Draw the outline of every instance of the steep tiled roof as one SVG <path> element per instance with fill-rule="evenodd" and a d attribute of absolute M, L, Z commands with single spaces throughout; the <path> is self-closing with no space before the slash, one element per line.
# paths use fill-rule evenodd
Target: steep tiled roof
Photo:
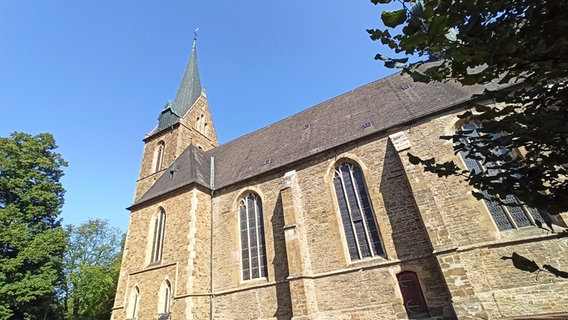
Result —
<path fill-rule="evenodd" d="M 215 158 L 215 189 L 221 188 L 237 182 L 263 173 L 373 133 L 378 132 L 469 101 L 474 93 L 482 93 L 483 86 L 464 87 L 453 82 L 424 84 L 414 83 L 408 75 L 394 74 L 388 77 L 358 88 L 261 129 L 236 139 L 209 151 Z"/>
<path fill-rule="evenodd" d="M 473 95 L 483 91 L 484 86 L 474 86 L 464 87 L 454 82 L 424 84 L 413 82 L 409 76 L 398 73 L 353 90 L 275 123 L 217 147 L 205 153 L 191 145 L 176 161 L 180 173 L 171 180 L 167 171 L 137 203 L 145 201 L 185 185 L 197 183 L 210 189 L 218 189 L 264 173 L 371 134 L 377 133 L 447 109 L 461 105 L 471 100 Z M 214 185 L 209 184 L 210 157 L 214 157 Z"/>

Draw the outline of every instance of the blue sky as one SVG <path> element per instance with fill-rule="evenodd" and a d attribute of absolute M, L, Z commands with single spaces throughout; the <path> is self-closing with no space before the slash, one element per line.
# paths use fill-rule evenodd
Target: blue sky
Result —
<path fill-rule="evenodd" d="M 201 83 L 205 87 L 220 143 L 224 143 L 312 106 L 392 73 L 372 58 L 381 50 L 381 45 L 370 40 L 365 30 L 380 25 L 380 9 L 367 0 L 211 1 L 136 0 L 37 1 L 0 1 L 0 136 L 8 136 L 13 130 L 31 133 L 50 132 L 55 136 L 60 152 L 68 163 L 63 181 L 67 192 L 63 213 L 64 223 L 78 224 L 90 218 L 109 219 L 112 225 L 126 230 L 130 213 L 124 209 L 132 203 L 143 147 L 142 139 L 157 123 L 157 116 L 168 100 L 174 98 L 191 50 L 194 29 L 200 27 L 197 49 Z"/>

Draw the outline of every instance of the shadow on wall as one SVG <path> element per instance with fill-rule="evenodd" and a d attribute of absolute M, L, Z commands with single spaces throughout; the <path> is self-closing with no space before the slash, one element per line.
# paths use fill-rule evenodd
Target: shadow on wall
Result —
<path fill-rule="evenodd" d="M 402 271 L 410 270 L 416 273 L 419 283 L 418 290 L 422 289 L 431 317 L 442 317 L 446 319 L 455 319 L 455 314 L 451 302 L 451 295 L 437 260 L 433 253 L 433 248 L 424 223 L 416 202 L 399 155 L 389 139 L 386 149 L 380 186 L 380 191 L 383 197 L 385 210 L 392 227 L 392 238 L 395 247 L 397 258 L 402 261 L 401 266 Z M 404 301 L 408 316 L 412 319 L 412 314 L 407 305 L 409 301 Z"/>
<path fill-rule="evenodd" d="M 397 152 L 391 142 L 389 141 L 386 148 L 381 180 L 380 189 L 383 199 L 386 212 L 392 227 L 392 237 L 397 254 L 398 259 L 402 260 L 425 256 L 432 253 L 433 249 L 423 221 L 417 206 L 403 167 L 402 163 Z"/>
<path fill-rule="evenodd" d="M 274 316 L 277 320 L 288 320 L 292 318 L 292 311 L 290 289 L 287 280 L 289 273 L 286 251 L 286 246 L 284 234 L 284 220 L 281 194 L 279 195 L 273 212 L 271 221 L 272 227 L 272 231 L 274 242 L 274 258 L 272 262 L 274 269 L 276 285 L 277 309 Z"/>

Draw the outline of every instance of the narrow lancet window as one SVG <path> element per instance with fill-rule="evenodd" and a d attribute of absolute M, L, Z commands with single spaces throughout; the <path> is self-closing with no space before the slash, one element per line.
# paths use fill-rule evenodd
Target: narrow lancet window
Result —
<path fill-rule="evenodd" d="M 336 169 L 334 179 L 334 185 L 348 248 L 349 254 L 352 261 L 370 257 L 380 256 L 384 255 L 379 233 L 375 218 L 368 195 L 362 171 L 360 167 L 351 163 L 342 163 Z"/>
<path fill-rule="evenodd" d="M 263 221 L 262 204 L 260 197 L 254 193 L 250 193 L 240 201 L 239 208 L 240 231 L 241 245 L 242 273 L 242 280 L 248 280 L 258 278 L 262 278 L 267 276 L 266 258 Z"/>
<path fill-rule="evenodd" d="M 163 163 L 163 159 L 165 147 L 165 143 L 162 141 L 160 141 L 157 145 L 154 161 L 154 172 L 156 172 L 162 169 Z"/>
<path fill-rule="evenodd" d="M 160 208 L 158 215 L 154 218 L 153 232 L 153 236 L 151 256 L 150 263 L 158 262 L 162 259 L 162 255 L 165 229 L 166 215 L 164 209 Z"/>

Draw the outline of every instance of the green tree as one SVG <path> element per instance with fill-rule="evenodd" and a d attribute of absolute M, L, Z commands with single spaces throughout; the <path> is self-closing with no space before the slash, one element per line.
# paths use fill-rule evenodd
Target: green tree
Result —
<path fill-rule="evenodd" d="M 102 319 L 106 320 L 110 318 L 120 267 L 123 233 L 117 228 L 111 227 L 107 220 L 92 219 L 78 226 L 66 226 L 68 237 L 68 244 L 64 259 L 65 282 L 62 288 L 63 294 L 63 304 L 65 311 L 65 318 L 74 320 L 83 319 L 95 320 Z"/>
<path fill-rule="evenodd" d="M 502 198 L 512 194 L 528 205 L 545 209 L 554 214 L 568 209 L 568 64 L 568 0 L 467 0 L 459 1 L 437 0 L 398 0 L 399 8 L 393 10 L 391 0 L 370 0 L 375 4 L 390 4 L 380 16 L 385 28 L 367 30 L 373 40 L 378 40 L 394 51 L 394 55 L 402 54 L 407 56 L 395 58 L 387 54 L 377 54 L 375 59 L 383 61 L 389 68 L 401 68 L 417 81 L 458 81 L 464 85 L 482 85 L 493 82 L 493 90 L 485 90 L 484 95 L 498 103 L 491 106 L 480 105 L 460 116 L 483 125 L 474 138 L 471 131 L 459 131 L 451 137 L 441 137 L 454 140 L 456 153 L 460 152 L 468 158 L 492 164 L 491 173 L 462 171 L 454 162 L 438 163 L 433 159 L 423 159 L 410 155 L 411 162 L 424 165 L 426 170 L 442 176 L 461 174 L 474 188 Z M 438 62 L 408 64 L 408 55 Z M 485 196 L 481 193 L 476 193 L 478 199 Z M 522 155 L 516 152 L 505 152 L 517 149 Z"/>
<path fill-rule="evenodd" d="M 45 133 L 32 136 L 28 134 L 14 132 L 7 138 L 0 138 L 0 319 L 42 319 L 55 317 L 52 310 L 56 286 L 62 281 L 62 259 L 66 241 L 65 232 L 61 227 L 59 215 L 65 191 L 60 182 L 63 173 L 62 168 L 67 165 L 62 156 L 54 151 L 57 147 L 51 134 Z"/>

